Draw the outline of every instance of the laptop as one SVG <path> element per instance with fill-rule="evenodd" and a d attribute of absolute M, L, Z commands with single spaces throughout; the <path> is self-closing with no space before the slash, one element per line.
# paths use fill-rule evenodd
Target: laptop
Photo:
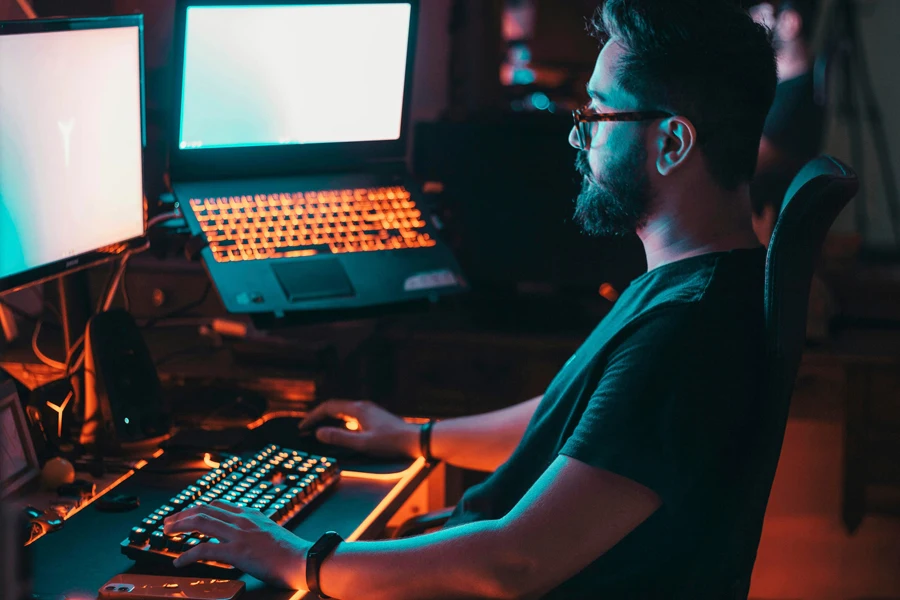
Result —
<path fill-rule="evenodd" d="M 176 60 L 175 99 L 170 165 L 172 190 L 193 234 L 202 241 L 202 259 L 227 311 L 280 319 L 299 312 L 352 311 L 426 299 L 463 291 L 467 286 L 455 258 L 439 236 L 439 222 L 429 213 L 405 166 L 419 0 L 268 1 L 263 4 L 225 0 L 178 0 L 175 27 Z"/>

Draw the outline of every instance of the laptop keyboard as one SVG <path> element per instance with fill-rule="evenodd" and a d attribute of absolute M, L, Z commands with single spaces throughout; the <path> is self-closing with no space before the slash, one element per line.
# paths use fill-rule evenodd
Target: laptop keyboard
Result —
<path fill-rule="evenodd" d="M 199 222 L 216 262 L 227 262 L 361 252 L 397 250 L 435 246 L 437 242 L 423 230 L 425 224 L 421 213 L 405 188 L 396 186 L 362 189 L 352 189 L 192 199 L 190 205 Z"/>

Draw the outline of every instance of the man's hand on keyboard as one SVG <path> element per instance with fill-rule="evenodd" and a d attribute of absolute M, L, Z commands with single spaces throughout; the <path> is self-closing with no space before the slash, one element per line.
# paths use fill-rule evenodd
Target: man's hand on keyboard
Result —
<path fill-rule="evenodd" d="M 414 458 L 419 456 L 419 426 L 409 423 L 385 410 L 376 404 L 368 401 L 329 400 L 316 407 L 298 426 L 301 431 L 310 431 L 325 419 L 334 418 L 356 421 L 359 430 L 353 431 L 341 428 L 323 426 L 316 430 L 316 438 L 323 443 L 336 445 L 378 456 L 409 456 Z"/>
<path fill-rule="evenodd" d="M 205 543 L 189 550 L 177 558 L 174 563 L 176 567 L 183 567 L 200 560 L 213 561 L 230 564 L 263 581 L 291 589 L 306 589 L 305 576 L 305 558 L 311 544 L 288 531 L 257 510 L 237 506 L 221 501 L 214 501 L 210 505 L 193 507 L 166 518 L 164 530 L 166 534 L 198 532 L 216 539 L 219 543 Z"/>

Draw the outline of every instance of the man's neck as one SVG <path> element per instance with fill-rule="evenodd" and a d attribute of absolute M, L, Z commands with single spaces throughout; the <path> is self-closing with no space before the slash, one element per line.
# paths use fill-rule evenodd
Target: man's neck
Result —
<path fill-rule="evenodd" d="M 749 206 L 749 192 L 746 185 L 737 191 L 717 194 L 704 203 L 696 195 L 682 203 L 669 203 L 669 210 L 665 213 L 654 215 L 638 233 L 645 249 L 649 270 L 692 257 L 710 253 L 741 249 L 758 248 L 760 244 L 752 227 Z"/>

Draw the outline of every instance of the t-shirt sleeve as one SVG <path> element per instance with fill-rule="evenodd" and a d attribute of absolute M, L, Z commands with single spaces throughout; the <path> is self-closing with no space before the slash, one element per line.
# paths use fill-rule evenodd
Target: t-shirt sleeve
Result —
<path fill-rule="evenodd" d="M 804 74 L 793 80 L 779 83 L 775 97 L 764 125 L 763 135 L 771 143 L 794 159 L 804 163 L 819 152 L 823 135 L 824 123 L 824 110 L 816 103 L 813 79 L 810 74 Z"/>
<path fill-rule="evenodd" d="M 723 350 L 709 340 L 716 335 L 699 332 L 694 326 L 696 309 L 690 305 L 658 310 L 638 324 L 609 357 L 600 380 L 572 434 L 561 449 L 560 454 L 628 478 L 656 492 L 665 505 L 677 506 L 699 478 L 709 471 L 727 449 L 728 439 L 736 424 L 736 407 L 729 402 L 728 363 L 735 360 L 734 356 L 715 356 Z"/>

